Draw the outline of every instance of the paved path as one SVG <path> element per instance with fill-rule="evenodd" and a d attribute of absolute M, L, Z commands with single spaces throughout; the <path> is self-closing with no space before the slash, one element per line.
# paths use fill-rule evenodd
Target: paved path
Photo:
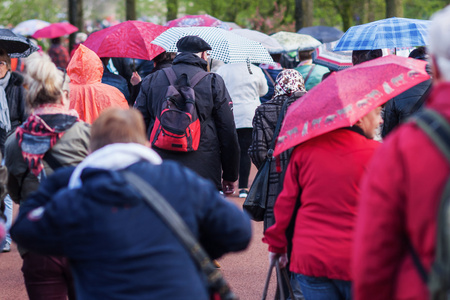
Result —
<path fill-rule="evenodd" d="M 234 292 L 239 296 L 241 300 L 254 300 L 261 299 L 264 283 L 268 269 L 268 257 L 267 246 L 261 242 L 263 229 L 263 222 L 252 222 L 253 232 L 253 236 L 252 241 L 248 249 L 239 253 L 229 254 L 219 260 L 220 265 L 225 277 L 230 284 Z M 22 261 L 17 251 L 17 247 L 14 243 L 10 253 L 0 253 L 0 300 L 24 300 L 28 299 L 23 282 L 23 278 L 20 270 Z M 241 208 L 244 200 L 237 197 L 237 195 L 227 198 Z M 273 299 L 275 285 L 274 274 L 267 299 Z M 14 205 L 14 212 L 18 213 L 18 206 Z M 253 167 L 251 177 L 253 178 L 255 171 Z"/>

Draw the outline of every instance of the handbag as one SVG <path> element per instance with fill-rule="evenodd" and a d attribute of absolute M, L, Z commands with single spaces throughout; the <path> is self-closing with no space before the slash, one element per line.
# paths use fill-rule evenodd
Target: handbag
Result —
<path fill-rule="evenodd" d="M 262 298 L 262 300 L 266 300 L 270 280 L 272 272 L 274 267 L 276 267 L 276 269 L 279 293 L 279 300 L 283 300 L 287 299 L 285 297 L 283 288 L 282 283 L 282 276 L 283 276 L 289 291 L 290 296 L 292 300 L 296 300 L 296 299 L 293 292 L 287 272 L 286 268 L 280 268 L 278 259 L 274 259 L 271 263 L 264 287 Z"/>
<path fill-rule="evenodd" d="M 143 197 L 146 202 L 168 226 L 172 230 L 182 243 L 184 247 L 188 250 L 191 256 L 206 276 L 208 284 L 213 293 L 211 299 L 232 300 L 237 300 L 239 299 L 231 290 L 228 284 L 225 280 L 222 274 L 213 263 L 206 252 L 198 242 L 183 220 L 163 196 L 144 180 L 139 176 L 129 171 L 122 171 L 123 174 L 128 183 L 132 185 Z"/>
<path fill-rule="evenodd" d="M 273 153 L 275 145 L 287 107 L 288 99 L 286 99 L 282 107 L 282 109 L 277 121 L 277 123 L 271 143 L 267 152 L 265 160 L 255 176 L 252 184 L 250 188 L 247 196 L 243 204 L 243 208 L 249 215 L 252 220 L 257 221 L 263 221 L 265 213 L 268 195 L 269 179 L 271 163 L 273 159 Z"/>

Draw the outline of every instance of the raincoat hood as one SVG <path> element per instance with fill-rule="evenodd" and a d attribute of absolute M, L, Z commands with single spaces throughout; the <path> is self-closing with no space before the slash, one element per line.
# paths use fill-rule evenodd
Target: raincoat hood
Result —
<path fill-rule="evenodd" d="M 128 109 L 129 107 L 124 95 L 115 87 L 100 82 L 103 75 L 103 65 L 99 57 L 91 50 L 84 45 L 80 45 L 72 58 L 67 69 L 67 73 L 71 80 L 70 85 L 70 108 L 74 109 L 78 112 L 80 119 L 88 123 L 92 123 L 105 108 L 112 107 L 116 107 L 124 109 Z"/>
<path fill-rule="evenodd" d="M 100 59 L 97 54 L 85 46 L 81 44 L 75 52 L 67 68 L 67 73 L 71 79 L 71 83 L 78 84 L 83 84 L 100 83 L 103 75 L 103 65 Z"/>

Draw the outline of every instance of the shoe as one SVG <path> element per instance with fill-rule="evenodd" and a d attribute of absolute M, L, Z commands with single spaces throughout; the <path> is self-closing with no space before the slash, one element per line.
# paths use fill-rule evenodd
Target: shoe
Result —
<path fill-rule="evenodd" d="M 8 243 L 7 242 L 3 248 L 2 252 L 10 252 L 11 250 L 10 244 Z"/>
<path fill-rule="evenodd" d="M 244 189 L 241 189 L 239 192 L 239 198 L 246 198 L 248 194 L 248 190 Z"/>

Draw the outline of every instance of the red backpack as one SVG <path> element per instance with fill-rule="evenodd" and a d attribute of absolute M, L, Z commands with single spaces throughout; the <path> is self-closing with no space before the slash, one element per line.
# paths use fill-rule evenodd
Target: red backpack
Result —
<path fill-rule="evenodd" d="M 184 152 L 196 151 L 199 145 L 201 129 L 195 103 L 195 93 L 194 88 L 209 72 L 200 72 L 194 75 L 191 80 L 184 72 L 178 79 L 172 68 L 164 68 L 163 70 L 170 83 L 167 89 L 160 113 L 155 119 L 155 122 L 150 136 L 150 140 L 152 147 L 173 151 Z"/>

